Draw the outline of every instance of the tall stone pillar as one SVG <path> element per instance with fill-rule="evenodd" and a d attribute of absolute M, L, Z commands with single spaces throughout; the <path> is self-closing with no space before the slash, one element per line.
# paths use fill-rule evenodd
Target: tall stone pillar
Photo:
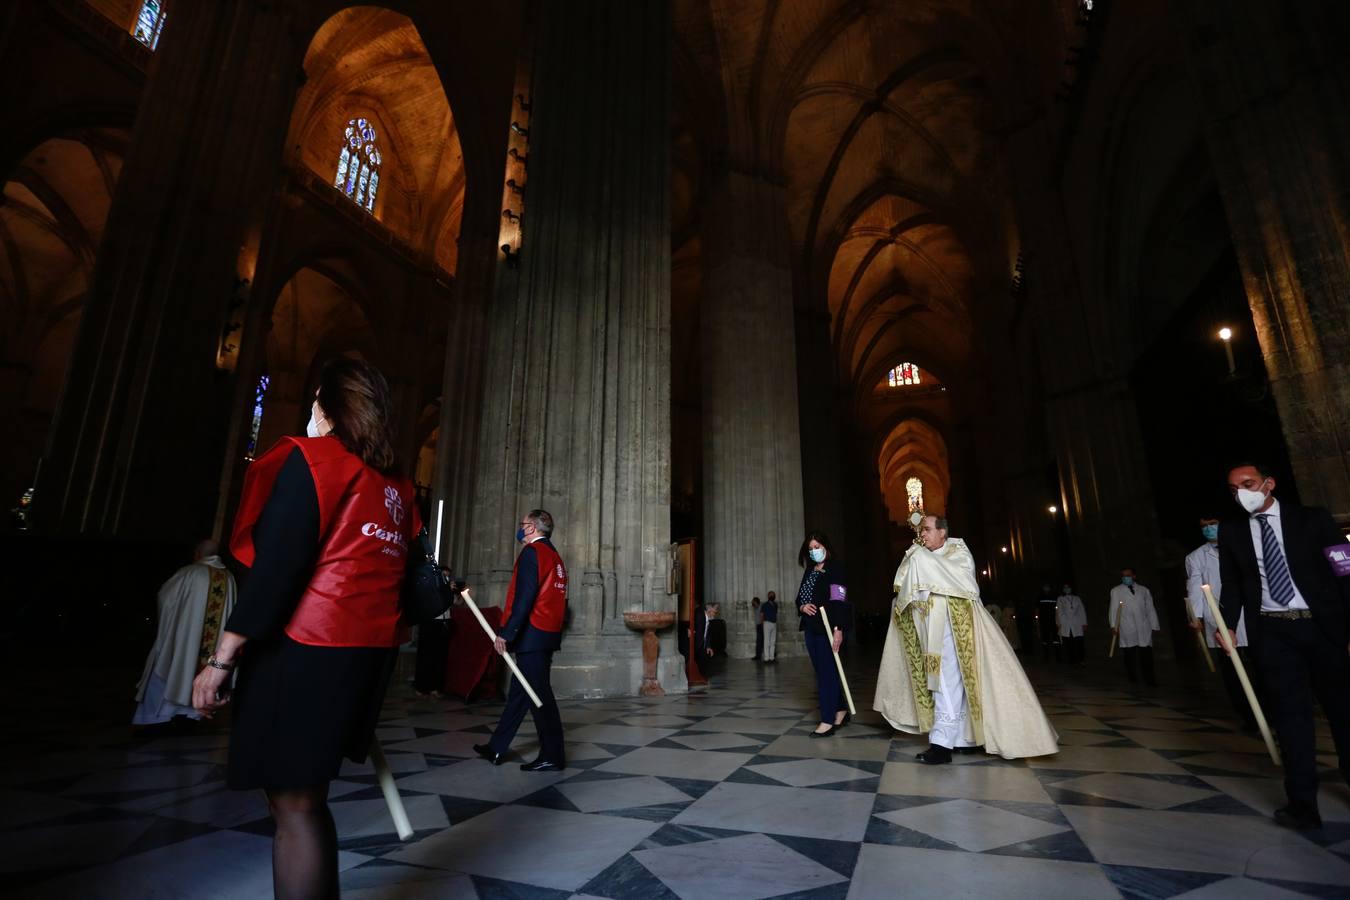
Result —
<path fill-rule="evenodd" d="M 1350 520 L 1350 189 L 1350 134 L 1345 111 L 1350 105 L 1350 67 L 1343 44 L 1350 22 L 1343 2 L 1282 4 L 1249 0 L 1218 4 L 1190 1 L 1180 5 L 1211 156 L 1300 493 L 1305 502 L 1328 506 L 1341 522 Z"/>
<path fill-rule="evenodd" d="M 186 3 L 176 5 L 159 42 L 109 216 L 60 409 L 37 508 L 43 526 L 69 532 L 192 539 L 210 532 L 230 416 L 231 377 L 214 365 L 236 279 L 254 274 L 238 270 L 247 227 L 263 222 L 268 205 L 275 202 L 279 163 L 304 51 L 285 3 Z"/>
<path fill-rule="evenodd" d="M 773 589 L 785 605 L 793 601 L 802 572 L 795 559 L 804 533 L 801 451 L 799 427 L 794 309 L 784 188 L 758 175 L 727 171 L 712 189 L 705 216 L 705 291 L 701 314 L 704 451 L 704 599 L 721 601 L 728 628 L 728 653 L 748 659 L 755 651 L 755 632 L 746 604 Z M 800 651 L 797 641 L 788 640 L 779 645 L 784 656 Z"/>
<path fill-rule="evenodd" d="M 674 611 L 675 599 L 666 594 L 670 511 L 670 280 L 669 131 L 671 23 L 668 5 L 658 0 L 586 0 L 567 4 L 542 4 L 531 106 L 526 214 L 515 290 L 500 290 L 491 309 L 474 519 L 469 541 L 471 579 L 488 602 L 501 602 L 517 550 L 514 537 L 520 515 L 539 506 L 555 516 L 555 542 L 570 569 L 570 614 L 561 652 L 554 659 L 553 685 L 564 696 L 635 695 L 642 678 L 641 635 L 624 627 L 624 611 Z M 672 629 L 662 634 L 660 679 L 668 692 L 687 689 Z"/>

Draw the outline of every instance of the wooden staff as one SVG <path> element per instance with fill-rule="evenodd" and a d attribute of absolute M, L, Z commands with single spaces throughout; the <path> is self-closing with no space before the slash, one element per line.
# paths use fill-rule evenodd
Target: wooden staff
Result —
<path fill-rule="evenodd" d="M 503 657 L 514 675 L 519 681 L 536 708 L 541 708 L 543 703 L 520 671 L 516 662 L 510 653 L 501 653 Z M 467 589 L 460 593 L 467 605 L 491 641 L 495 644 L 498 636 L 487 622 L 470 596 L 470 591 Z"/>
<path fill-rule="evenodd" d="M 1213 595 L 1210 585 L 1202 585 L 1202 591 L 1212 614 L 1218 624 L 1217 630 L 1219 638 L 1233 665 L 1272 760 L 1276 766 L 1282 765 L 1272 734 L 1239 655 L 1218 604 Z"/>
<path fill-rule="evenodd" d="M 382 749 L 377 739 L 372 738 L 369 754 L 380 787 L 401 841 L 408 841 L 413 835 L 413 831 L 404 805 Z"/>
<path fill-rule="evenodd" d="M 827 638 L 831 641 L 832 652 L 836 666 L 842 685 L 850 715 L 857 715 L 853 699 L 846 678 L 839 654 L 833 647 L 832 629 L 824 605 L 820 605 L 819 610 L 826 633 Z"/>
<path fill-rule="evenodd" d="M 1118 634 L 1123 618 L 1123 598 L 1118 605 L 1118 610 L 1117 621 L 1113 629 L 1113 633 L 1108 654 L 1108 658 L 1112 658 L 1117 644 Z"/>
<path fill-rule="evenodd" d="M 1204 633 L 1205 627 L 1203 616 L 1197 617 L 1191 614 L 1191 610 L 1189 598 L 1185 597 L 1184 601 L 1189 621 L 1193 624 L 1199 622 L 1199 627 L 1193 629 L 1196 635 L 1200 648 L 1202 656 L 1205 660 L 1211 673 L 1216 672 L 1216 668 L 1208 648 Z"/>

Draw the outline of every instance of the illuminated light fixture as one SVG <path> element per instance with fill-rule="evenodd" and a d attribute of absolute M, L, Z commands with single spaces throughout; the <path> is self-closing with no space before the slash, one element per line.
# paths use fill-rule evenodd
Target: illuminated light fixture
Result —
<path fill-rule="evenodd" d="M 1230 377 L 1235 376 L 1236 372 L 1235 360 L 1231 343 L 1233 335 L 1232 329 L 1224 325 L 1216 334 L 1223 343 L 1226 355 Z"/>
<path fill-rule="evenodd" d="M 1056 505 L 1050 505 L 1048 508 L 1048 512 L 1053 515 L 1057 513 L 1058 509 Z"/>
<path fill-rule="evenodd" d="M 1001 546 L 1001 552 L 1005 554 L 1008 553 L 1008 548 L 1007 546 L 1003 546 L 1002 548 Z"/>

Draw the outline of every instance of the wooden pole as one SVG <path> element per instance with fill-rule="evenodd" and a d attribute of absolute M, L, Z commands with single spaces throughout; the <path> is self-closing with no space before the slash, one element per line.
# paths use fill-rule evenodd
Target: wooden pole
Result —
<path fill-rule="evenodd" d="M 1271 731 L 1252 687 L 1243 663 L 1233 644 L 1233 640 L 1217 602 L 1209 585 L 1202 585 L 1202 591 L 1213 616 L 1218 624 L 1218 636 L 1233 665 L 1272 760 L 1276 766 L 1282 765 Z"/>
<path fill-rule="evenodd" d="M 1185 607 L 1189 623 L 1193 625 L 1198 622 L 1198 627 L 1194 628 L 1200 648 L 1201 654 L 1212 674 L 1217 671 L 1205 639 L 1205 625 L 1203 616 L 1197 617 L 1192 614 L 1189 597 L 1183 592 Z"/>
<path fill-rule="evenodd" d="M 408 841 L 413 835 L 413 830 L 400 795 L 378 739 L 372 738 L 369 754 L 380 787 L 401 841 Z"/>
<path fill-rule="evenodd" d="M 856 710 L 847 681 L 839 654 L 833 648 L 832 630 L 825 607 L 821 605 L 819 609 L 827 639 L 831 641 L 832 653 L 842 685 L 850 715 L 857 715 Z"/>
<path fill-rule="evenodd" d="M 1119 629 L 1122 623 L 1123 613 L 1123 600 L 1118 602 L 1117 619 L 1113 629 L 1113 633 L 1108 654 L 1108 658 L 1112 658 L 1117 645 Z"/>
<path fill-rule="evenodd" d="M 520 671 L 511 653 L 503 653 L 502 656 L 513 674 L 518 680 L 536 708 L 542 708 L 542 701 Z M 470 592 L 467 588 L 461 594 L 466 604 L 494 645 L 498 636 L 487 622 L 471 597 Z"/>

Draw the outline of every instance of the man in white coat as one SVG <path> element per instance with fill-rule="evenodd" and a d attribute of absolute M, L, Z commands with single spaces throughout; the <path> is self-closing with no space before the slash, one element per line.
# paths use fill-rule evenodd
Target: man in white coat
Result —
<path fill-rule="evenodd" d="M 1209 585 L 1217 601 L 1221 599 L 1222 588 L 1218 549 L 1219 519 L 1210 517 L 1200 519 L 1201 532 L 1206 541 L 1184 558 L 1187 581 L 1187 596 L 1191 614 L 1190 627 L 1203 633 L 1211 650 L 1217 650 L 1216 632 L 1219 626 L 1214 619 L 1204 596 L 1202 586 Z M 1237 678 L 1235 667 L 1221 664 L 1220 669 L 1230 701 L 1249 730 L 1256 730 L 1254 715 Z M 1258 671 L 1247 653 L 1248 641 L 1244 612 L 1240 614 L 1236 634 L 1236 642 L 1240 655 L 1249 674 L 1254 674 Z"/>
<path fill-rule="evenodd" d="M 1153 633 L 1161 629 L 1151 593 L 1148 588 L 1136 583 L 1133 570 L 1127 567 L 1121 571 L 1121 584 L 1113 588 L 1110 595 L 1109 621 L 1123 654 L 1128 678 L 1131 683 L 1137 682 L 1141 673 L 1145 685 L 1155 686 L 1152 652 Z"/>
<path fill-rule="evenodd" d="M 220 558 L 217 542 L 205 539 L 196 546 L 193 563 L 177 571 L 161 588 L 158 595 L 158 633 L 147 659 L 136 693 L 137 706 L 133 716 L 133 725 L 150 725 L 166 723 L 178 716 L 198 721 L 202 716 L 192 707 L 192 686 L 194 678 L 215 651 L 222 624 L 230 615 L 236 599 L 236 582 Z"/>
<path fill-rule="evenodd" d="M 1071 584 L 1063 584 L 1061 595 L 1057 598 L 1055 615 L 1059 634 L 1066 651 L 1066 663 L 1084 666 L 1084 643 L 1087 618 L 1085 607 L 1081 598 L 1072 592 Z"/>

